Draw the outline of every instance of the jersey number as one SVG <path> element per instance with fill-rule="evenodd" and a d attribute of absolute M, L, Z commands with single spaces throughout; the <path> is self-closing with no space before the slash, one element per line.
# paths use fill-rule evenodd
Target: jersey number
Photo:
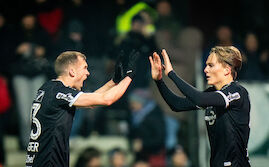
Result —
<path fill-rule="evenodd" d="M 41 133 L 41 125 L 39 121 L 36 117 L 36 115 L 38 112 L 41 106 L 41 104 L 39 103 L 33 103 L 32 108 L 32 120 L 33 124 L 35 124 L 37 129 L 35 133 L 34 132 L 33 128 L 31 131 L 31 139 L 36 140 L 37 140 Z"/>

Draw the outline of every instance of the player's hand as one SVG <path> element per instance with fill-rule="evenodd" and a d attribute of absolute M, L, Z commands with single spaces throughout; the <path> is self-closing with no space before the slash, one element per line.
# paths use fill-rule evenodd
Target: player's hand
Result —
<path fill-rule="evenodd" d="M 154 52 L 152 57 L 150 56 L 149 58 L 151 66 L 151 70 L 152 78 L 155 80 L 161 80 L 162 78 L 162 65 L 160 57 L 156 52 Z"/>
<path fill-rule="evenodd" d="M 173 68 L 168 55 L 165 49 L 162 49 L 162 53 L 161 53 L 163 57 L 164 61 L 164 65 L 165 73 L 167 76 L 169 72 L 173 70 Z"/>
<path fill-rule="evenodd" d="M 123 62 L 122 64 L 123 60 L 124 52 L 123 50 L 119 53 L 115 66 L 114 75 L 112 79 L 114 83 L 119 83 L 124 77 L 123 66 Z"/>
<path fill-rule="evenodd" d="M 128 76 L 132 79 L 134 79 L 136 70 L 137 62 L 138 57 L 140 56 L 140 52 L 135 50 L 132 50 L 130 54 L 129 55 L 129 60 L 127 64 L 126 72 L 126 76 Z"/>

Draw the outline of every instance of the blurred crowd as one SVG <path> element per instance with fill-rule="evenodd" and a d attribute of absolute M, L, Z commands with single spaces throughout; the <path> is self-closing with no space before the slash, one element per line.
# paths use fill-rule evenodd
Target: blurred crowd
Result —
<path fill-rule="evenodd" d="M 207 16 L 211 13 L 202 8 L 206 5 L 195 4 L 193 0 L 187 0 L 179 2 L 175 0 L 127 0 L 100 1 L 96 0 L 31 0 L 27 1 L 0 1 L 0 128 L 0 165 L 5 163 L 3 140 L 5 134 L 18 135 L 21 150 L 25 150 L 29 137 L 31 104 L 37 90 L 44 82 L 55 77 L 53 69 L 53 62 L 60 53 L 67 50 L 75 50 L 86 54 L 89 67 L 90 75 L 84 84 L 83 91 L 93 91 L 112 77 L 116 58 L 121 51 L 127 56 L 134 48 L 141 53 L 137 63 L 137 76 L 125 95 L 116 103 L 111 106 L 91 110 L 87 109 L 78 109 L 75 116 L 71 137 L 82 136 L 87 137 L 93 133 L 101 135 L 118 135 L 125 136 L 130 142 L 130 150 L 135 158 L 132 166 L 139 167 L 160 166 L 188 167 L 193 165 L 188 157 L 188 145 L 187 137 L 189 133 L 188 128 L 192 123 L 191 114 L 185 113 L 173 113 L 162 99 L 151 79 L 150 68 L 148 57 L 155 51 L 160 51 L 163 47 L 168 51 L 176 72 L 189 83 L 195 84 L 195 73 L 196 63 L 199 62 L 204 66 L 211 47 L 218 45 L 224 46 L 233 45 L 240 49 L 243 55 L 243 66 L 238 80 L 257 81 L 265 81 L 269 79 L 269 53 L 268 49 L 269 33 L 264 31 L 268 25 L 264 23 L 266 19 L 262 5 L 266 1 L 261 1 L 254 5 L 249 1 L 233 4 L 242 7 L 242 11 L 248 14 L 249 20 L 232 20 L 233 16 L 237 19 L 244 18 L 235 12 L 236 17 L 229 13 L 227 17 L 220 17 L 226 15 L 218 13 L 210 18 L 219 20 L 202 20 L 203 16 Z M 100 151 L 95 148 L 88 148 L 79 158 L 76 166 L 84 167 L 101 166 L 100 157 Z M 125 162 L 126 151 L 117 148 L 109 153 L 111 166 L 118 167 L 131 166 Z M 258 12 L 259 21 L 251 13 Z M 164 78 L 171 88 L 172 84 L 168 79 Z M 246 10 L 251 4 L 253 8 Z M 213 7 L 213 2 L 207 9 Z M 198 20 L 200 12 L 201 20 Z M 218 8 L 211 11 L 216 12 Z M 209 29 L 205 28 L 207 23 Z M 175 92 L 180 93 L 175 88 Z"/>

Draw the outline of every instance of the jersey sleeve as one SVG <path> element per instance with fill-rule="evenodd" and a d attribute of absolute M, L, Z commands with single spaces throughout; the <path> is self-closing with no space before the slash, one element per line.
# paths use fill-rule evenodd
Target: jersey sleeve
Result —
<path fill-rule="evenodd" d="M 229 86 L 229 87 L 223 90 L 215 91 L 218 93 L 222 96 L 225 101 L 226 105 L 226 109 L 229 106 L 233 105 L 237 105 L 237 103 L 239 103 L 244 99 L 242 99 L 244 92 L 240 89 L 235 86 Z"/>
<path fill-rule="evenodd" d="M 187 98 L 178 96 L 171 91 L 166 85 L 163 80 L 158 80 L 160 81 L 155 81 L 156 84 L 162 96 L 165 101 L 173 111 L 178 112 L 183 111 L 187 111 L 197 109 L 197 106 L 194 104 L 188 99 Z"/>
<path fill-rule="evenodd" d="M 74 103 L 83 92 L 77 90 L 69 87 L 62 87 L 57 90 L 56 89 L 55 99 L 56 97 L 56 102 L 60 105 L 69 105 L 67 106 L 72 107 Z"/>
<path fill-rule="evenodd" d="M 214 91 L 205 91 L 203 92 L 198 90 L 189 84 L 179 77 L 178 77 L 174 71 L 170 71 L 168 75 L 170 79 L 174 82 L 181 92 L 191 101 L 196 105 L 203 108 L 210 106 L 221 107 L 225 107 L 226 105 L 225 99 L 224 99 L 222 95 Z"/>

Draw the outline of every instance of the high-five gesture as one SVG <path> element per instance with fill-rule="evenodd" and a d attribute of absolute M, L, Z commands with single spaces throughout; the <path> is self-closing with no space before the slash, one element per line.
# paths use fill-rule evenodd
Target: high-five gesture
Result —
<path fill-rule="evenodd" d="M 159 56 L 156 52 L 154 52 L 152 57 L 150 56 L 149 58 L 151 66 L 151 70 L 152 78 L 155 80 L 161 80 L 162 78 L 162 65 L 161 60 Z"/>
<path fill-rule="evenodd" d="M 162 49 L 162 53 L 161 53 L 163 57 L 164 61 L 165 74 L 168 75 L 169 72 L 173 70 L 173 68 L 168 55 L 165 49 Z"/>

